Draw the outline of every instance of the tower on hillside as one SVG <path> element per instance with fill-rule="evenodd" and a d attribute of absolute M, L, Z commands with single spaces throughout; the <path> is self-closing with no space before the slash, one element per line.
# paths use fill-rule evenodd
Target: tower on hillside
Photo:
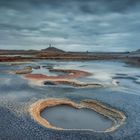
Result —
<path fill-rule="evenodd" d="M 52 44 L 49 44 L 49 48 L 53 47 L 52 46 Z"/>

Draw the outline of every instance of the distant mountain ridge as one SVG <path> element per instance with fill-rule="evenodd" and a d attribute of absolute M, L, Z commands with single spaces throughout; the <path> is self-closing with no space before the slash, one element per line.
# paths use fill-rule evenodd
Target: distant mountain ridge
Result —
<path fill-rule="evenodd" d="M 55 53 L 61 53 L 59 54 L 65 53 L 69 53 L 78 54 L 76 53 L 83 54 L 87 54 L 85 55 L 89 54 L 91 55 L 94 54 L 131 54 L 129 55 L 135 54 L 139 54 L 140 56 L 140 49 L 134 51 L 128 52 L 101 52 L 103 51 L 99 52 L 87 52 L 89 51 L 84 52 L 78 51 L 80 52 L 66 51 L 65 51 L 61 49 L 54 47 L 50 45 L 48 45 L 50 46 L 44 49 L 38 50 L 31 49 L 29 50 L 12 50 L 0 49 L 0 55 L 4 55 L 9 54 L 13 55 L 16 54 L 30 54 L 45 53 L 52 53 L 50 54 Z"/>

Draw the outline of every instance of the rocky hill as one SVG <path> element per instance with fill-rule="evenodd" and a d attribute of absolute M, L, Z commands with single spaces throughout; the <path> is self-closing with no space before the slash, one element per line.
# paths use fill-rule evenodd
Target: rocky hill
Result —
<path fill-rule="evenodd" d="M 45 49 L 40 50 L 42 51 L 40 52 L 48 52 L 61 53 L 66 52 L 62 50 L 54 47 L 49 47 Z"/>

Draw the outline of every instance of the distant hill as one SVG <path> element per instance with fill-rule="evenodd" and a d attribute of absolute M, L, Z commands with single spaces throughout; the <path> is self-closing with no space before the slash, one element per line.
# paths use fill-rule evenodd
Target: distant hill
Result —
<path fill-rule="evenodd" d="M 130 52 L 133 54 L 140 54 L 140 49 L 139 49 L 135 51 Z"/>
<path fill-rule="evenodd" d="M 140 49 L 138 49 L 138 50 L 130 52 L 128 56 L 129 57 L 140 57 Z"/>
<path fill-rule="evenodd" d="M 134 52 L 139 52 L 140 54 L 140 49 L 139 49 Z"/>
<path fill-rule="evenodd" d="M 54 47 L 49 47 L 45 49 L 40 50 L 43 52 L 52 52 L 61 53 L 66 52 L 62 50 Z"/>

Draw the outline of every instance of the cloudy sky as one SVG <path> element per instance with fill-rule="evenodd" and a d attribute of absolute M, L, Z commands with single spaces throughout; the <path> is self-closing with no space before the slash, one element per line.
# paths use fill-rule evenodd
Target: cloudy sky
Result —
<path fill-rule="evenodd" d="M 40 49 L 48 47 L 48 44 L 51 43 L 56 47 L 66 50 L 71 51 L 128 51 L 135 50 L 140 48 L 140 0 L 0 0 L 0 49 Z"/>

